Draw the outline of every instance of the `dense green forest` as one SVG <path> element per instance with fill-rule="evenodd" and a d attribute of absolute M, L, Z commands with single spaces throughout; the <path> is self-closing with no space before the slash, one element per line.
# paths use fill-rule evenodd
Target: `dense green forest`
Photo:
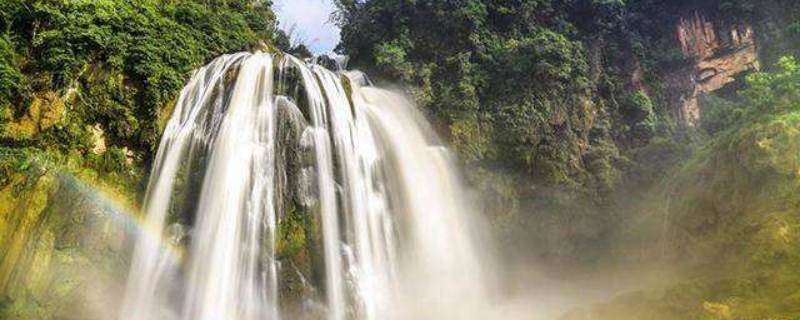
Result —
<path fill-rule="evenodd" d="M 269 43 L 285 51 L 308 55 L 304 47 L 290 48 L 288 36 L 277 29 L 270 2 L 224 1 L 2 1 L 0 21 L 2 29 L 2 95 L 0 99 L 4 145 L 89 154 L 93 124 L 109 138 L 109 147 L 115 155 L 125 147 L 139 163 L 151 154 L 160 134 L 159 125 L 191 71 L 221 54 L 258 48 L 259 43 Z"/>
<path fill-rule="evenodd" d="M 796 196 L 800 189 L 800 63 L 800 4 L 787 0 L 466 0 L 460 1 L 338 0 L 334 20 L 343 30 L 338 52 L 350 56 L 350 67 L 363 70 L 378 84 L 400 86 L 411 95 L 455 152 L 497 233 L 502 253 L 534 259 L 544 268 L 563 275 L 610 264 L 636 265 L 657 260 L 682 266 L 677 281 L 663 289 L 637 291 L 600 306 L 587 306 L 564 319 L 797 319 L 800 315 L 800 203 Z M 179 92 L 193 70 L 222 54 L 270 47 L 304 57 L 310 55 L 304 46 L 294 46 L 278 26 L 269 1 L 217 0 L 0 0 L 0 249 L 0 319 L 50 319 L 55 311 L 71 303 L 69 294 L 87 279 L 76 270 L 88 264 L 84 256 L 101 256 L 108 268 L 125 262 L 109 248 L 77 239 L 89 230 L 60 233 L 52 231 L 95 218 L 69 214 L 76 208 L 90 205 L 91 197 L 67 204 L 52 200 L 54 194 L 70 193 L 76 178 L 114 195 L 133 208 L 138 207 L 159 137 Z M 727 55 L 734 49 L 722 48 L 709 57 L 696 57 L 683 51 L 676 30 L 699 13 L 734 31 L 744 25 L 752 30 L 759 67 L 741 73 L 721 89 L 699 94 L 700 117 L 688 120 L 683 106 L 700 61 Z M 35 276 L 43 256 L 57 260 L 46 268 L 66 270 L 52 292 Z M 33 277 L 18 276 L 17 263 L 31 265 Z"/>

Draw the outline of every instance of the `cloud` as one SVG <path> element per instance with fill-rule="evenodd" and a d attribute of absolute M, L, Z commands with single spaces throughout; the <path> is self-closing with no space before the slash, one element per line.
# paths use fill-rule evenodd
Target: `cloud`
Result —
<path fill-rule="evenodd" d="M 312 52 L 319 54 L 324 53 L 331 53 L 340 40 L 339 30 L 330 20 L 330 15 L 334 10 L 334 6 L 331 0 L 277 0 L 275 6 L 276 12 L 280 21 L 280 25 L 283 30 L 287 31 L 293 27 L 295 28 L 294 35 L 297 39 L 308 45 Z"/>

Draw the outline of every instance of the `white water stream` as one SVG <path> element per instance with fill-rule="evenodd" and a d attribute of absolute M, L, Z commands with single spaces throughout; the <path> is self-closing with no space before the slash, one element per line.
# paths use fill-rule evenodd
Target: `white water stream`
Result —
<path fill-rule="evenodd" d="M 481 236 L 454 164 L 421 114 L 407 101 L 394 93 L 361 84 L 357 77 L 311 65 L 290 56 L 243 53 L 223 56 L 196 72 L 183 91 L 165 131 L 153 167 L 145 203 L 147 231 L 137 241 L 120 320 L 266 320 L 289 319 L 440 320 L 480 319 L 489 306 L 485 257 L 480 247 Z M 291 265 L 280 251 L 280 237 L 290 211 L 304 213 L 312 222 L 306 228 L 316 233 L 306 237 L 311 267 L 295 272 L 319 294 L 303 294 L 300 313 L 283 311 L 292 302 L 283 291 Z"/>

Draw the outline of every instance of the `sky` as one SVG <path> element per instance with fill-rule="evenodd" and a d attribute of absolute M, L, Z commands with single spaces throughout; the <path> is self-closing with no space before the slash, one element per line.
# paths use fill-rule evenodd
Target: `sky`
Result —
<path fill-rule="evenodd" d="M 339 41 L 339 29 L 330 21 L 330 16 L 334 9 L 333 0 L 276 0 L 274 7 L 279 19 L 281 29 L 288 32 L 294 25 L 293 41 L 299 40 L 307 45 L 312 52 L 316 54 L 331 53 Z"/>

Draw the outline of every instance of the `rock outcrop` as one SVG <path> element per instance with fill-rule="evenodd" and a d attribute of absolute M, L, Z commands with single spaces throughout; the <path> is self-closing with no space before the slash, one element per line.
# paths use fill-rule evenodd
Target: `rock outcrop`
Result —
<path fill-rule="evenodd" d="M 132 207 L 132 199 L 106 187 L 86 184 L 95 180 L 86 173 L 57 170 L 53 165 L 33 164 L 26 173 L 10 177 L 11 182 L 0 188 L 0 319 L 36 320 L 41 319 L 108 319 L 113 317 L 122 294 L 128 253 L 130 232 L 134 231 L 135 221 L 128 207 Z"/>
<path fill-rule="evenodd" d="M 713 17 L 699 11 L 691 11 L 682 16 L 676 28 L 675 34 L 686 64 L 667 77 L 670 90 L 670 102 L 676 109 L 678 118 L 686 125 L 692 125 L 700 119 L 700 110 L 699 97 L 703 94 L 717 91 L 734 82 L 743 74 L 760 69 L 754 29 L 751 23 L 742 18 L 733 18 Z"/>

